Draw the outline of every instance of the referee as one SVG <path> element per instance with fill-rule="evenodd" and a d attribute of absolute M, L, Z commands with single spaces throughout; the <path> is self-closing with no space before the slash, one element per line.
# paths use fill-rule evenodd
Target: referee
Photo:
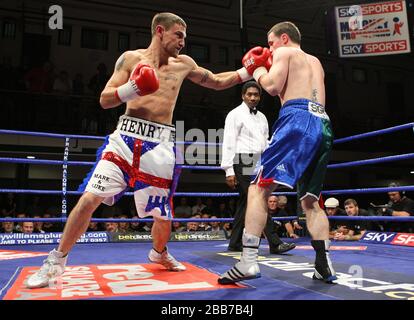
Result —
<path fill-rule="evenodd" d="M 226 183 L 232 189 L 236 189 L 240 194 L 235 214 L 231 236 L 228 248 L 229 251 L 242 251 L 242 238 L 245 221 L 245 217 L 247 202 L 247 195 L 253 170 L 262 152 L 267 146 L 267 141 L 269 134 L 268 122 L 264 114 L 260 112 L 256 108 L 260 101 L 261 93 L 261 87 L 254 81 L 249 81 L 244 84 L 242 88 L 242 96 L 243 102 L 228 114 L 225 121 L 221 168 L 226 171 Z M 290 243 L 286 243 L 280 240 L 275 231 L 275 226 L 269 215 L 264 232 L 269 244 L 270 252 L 276 254 L 285 252 L 294 248 L 296 244 Z"/>

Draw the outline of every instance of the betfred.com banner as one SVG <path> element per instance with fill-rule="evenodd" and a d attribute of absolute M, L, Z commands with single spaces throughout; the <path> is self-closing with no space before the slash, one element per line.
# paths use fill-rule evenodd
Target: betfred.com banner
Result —
<path fill-rule="evenodd" d="M 335 7 L 336 24 L 340 57 L 349 57 L 372 56 L 395 54 L 410 53 L 409 31 L 407 19 L 406 5 L 405 1 L 389 1 L 367 4 Z"/>

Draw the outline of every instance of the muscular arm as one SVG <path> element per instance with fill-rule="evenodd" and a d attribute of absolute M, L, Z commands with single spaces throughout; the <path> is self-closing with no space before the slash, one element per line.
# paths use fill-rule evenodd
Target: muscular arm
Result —
<path fill-rule="evenodd" d="M 204 87 L 217 90 L 223 90 L 232 87 L 241 82 L 240 78 L 237 71 L 232 71 L 215 74 L 208 70 L 197 65 L 192 58 L 186 56 L 184 59 L 189 66 L 190 64 L 191 70 L 187 77 L 189 80 Z"/>
<path fill-rule="evenodd" d="M 123 84 L 127 82 L 130 74 L 125 65 L 126 53 L 123 53 L 118 59 L 116 63 L 114 72 L 109 80 L 106 85 L 100 96 L 100 103 L 102 108 L 106 109 L 113 108 L 119 106 L 122 102 L 116 97 L 115 92 L 118 87 Z"/>
<path fill-rule="evenodd" d="M 289 63 L 289 52 L 281 48 L 273 52 L 273 62 L 270 72 L 260 77 L 259 82 L 263 89 L 267 91 L 270 95 L 274 96 L 279 95 L 282 91 L 285 85 L 287 79 Z"/>

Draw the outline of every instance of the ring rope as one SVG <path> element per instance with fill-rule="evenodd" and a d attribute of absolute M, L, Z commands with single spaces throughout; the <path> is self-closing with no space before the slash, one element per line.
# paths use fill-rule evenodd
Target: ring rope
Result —
<path fill-rule="evenodd" d="M 414 216 L 406 216 L 408 217 L 400 216 L 333 216 L 326 217 L 330 220 L 341 220 L 348 221 L 346 220 L 357 221 L 388 221 L 409 222 L 414 221 Z M 65 222 L 69 219 L 65 217 L 66 218 L 0 218 L 0 222 Z M 180 222 L 184 223 L 189 222 L 232 222 L 235 218 L 175 218 L 170 220 L 174 222 Z M 152 222 L 155 220 L 148 218 L 141 218 L 137 219 L 127 218 L 92 218 L 91 221 L 94 222 L 112 222 L 116 223 L 125 222 L 131 223 L 138 222 Z M 296 220 L 300 217 L 296 216 L 289 216 L 287 217 L 272 217 L 272 221 L 287 221 Z"/>
<path fill-rule="evenodd" d="M 390 133 L 407 129 L 414 129 L 414 122 L 401 125 L 369 132 L 355 135 L 347 137 L 334 140 L 334 144 L 342 143 L 354 140 L 356 140 Z M 22 131 L 14 130 L 10 130 L 0 129 L 0 134 L 12 134 L 29 135 L 41 137 L 64 138 L 68 137 L 75 139 L 83 139 L 104 140 L 106 137 L 98 136 L 81 135 L 65 134 L 60 134 L 41 132 Z M 205 143 L 186 141 L 177 141 L 176 144 L 209 144 L 209 143 Z M 211 143 L 213 145 L 219 145 L 216 143 Z"/>
<path fill-rule="evenodd" d="M 384 129 L 382 129 L 370 132 L 355 135 L 334 140 L 333 144 L 337 144 L 346 142 L 365 138 L 370 137 L 381 135 L 403 130 L 408 129 L 414 129 L 414 122 L 410 122 L 412 123 L 409 123 Z"/>
<path fill-rule="evenodd" d="M 328 169 L 333 169 L 349 167 L 381 163 L 414 159 L 414 153 L 410 153 L 404 154 L 376 158 L 361 160 L 333 164 L 327 165 Z M 0 157 L 0 163 L 7 163 L 30 164 L 42 164 L 59 165 L 64 164 L 64 161 L 56 160 L 33 159 L 17 158 L 4 157 Z M 178 165 L 181 169 L 202 170 L 222 170 L 221 166 L 200 166 L 182 165 Z M 84 161 L 67 161 L 67 165 L 79 166 L 83 166 L 92 165 L 96 162 Z"/>
<path fill-rule="evenodd" d="M 409 186 L 391 187 L 368 188 L 354 189 L 348 189 L 326 190 L 321 192 L 321 194 L 326 195 L 333 195 L 356 194 L 361 194 L 384 193 L 391 192 L 410 191 L 414 191 L 414 185 Z M 239 196 L 239 193 L 235 192 L 231 193 L 223 193 L 201 192 L 174 192 L 174 197 L 186 196 L 187 197 L 228 197 Z M 56 190 L 43 190 L 21 189 L 0 189 L 0 193 L 15 193 L 38 194 L 44 194 L 57 195 L 62 193 L 62 191 Z M 293 196 L 297 194 L 296 192 L 273 192 L 272 195 L 282 195 Z M 84 192 L 80 191 L 67 191 L 67 195 L 80 195 Z M 133 195 L 133 192 L 125 192 L 124 195 L 131 196 Z"/>

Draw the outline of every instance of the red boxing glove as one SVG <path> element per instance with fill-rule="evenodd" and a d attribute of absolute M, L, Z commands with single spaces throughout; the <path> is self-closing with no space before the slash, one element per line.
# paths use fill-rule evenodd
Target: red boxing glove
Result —
<path fill-rule="evenodd" d="M 115 93 L 120 101 L 124 102 L 135 99 L 139 96 L 142 96 L 150 94 L 158 90 L 159 86 L 159 80 L 154 69 L 150 66 L 146 64 L 139 63 L 135 68 L 131 74 L 128 82 L 121 86 L 116 89 Z"/>
<path fill-rule="evenodd" d="M 244 56 L 242 60 L 242 64 L 246 69 L 248 73 L 254 77 L 257 82 L 262 75 L 267 73 L 266 67 L 269 65 L 268 60 L 271 55 L 269 48 L 265 48 L 257 46 L 247 52 Z"/>

